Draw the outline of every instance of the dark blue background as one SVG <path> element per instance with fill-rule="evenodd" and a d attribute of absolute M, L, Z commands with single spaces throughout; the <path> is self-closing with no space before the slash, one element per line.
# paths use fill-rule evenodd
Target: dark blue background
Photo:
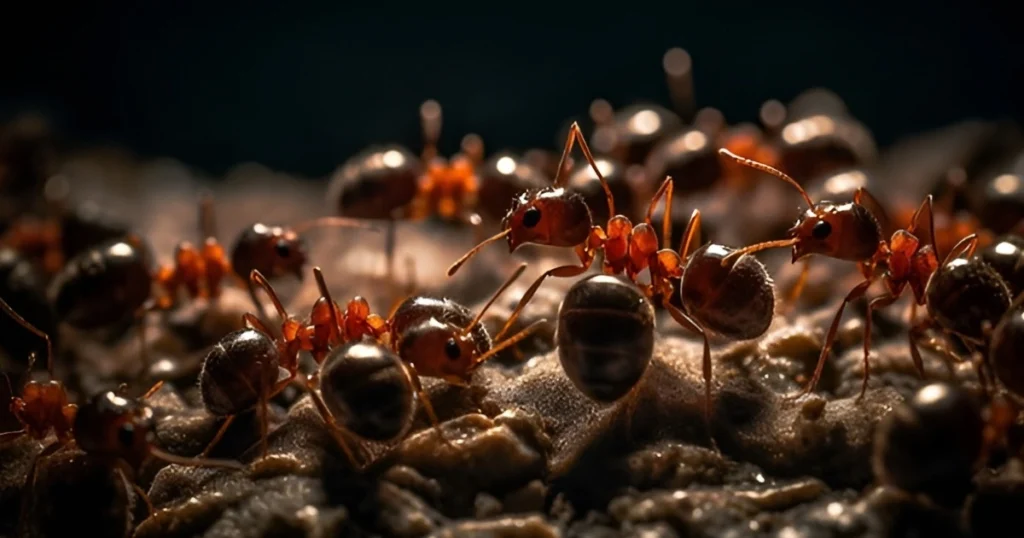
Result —
<path fill-rule="evenodd" d="M 896 12 L 826 6 L 813 10 L 760 7 L 754 10 L 732 3 L 674 2 L 633 9 L 622 3 L 592 3 L 586 12 L 542 11 L 517 4 L 467 3 L 461 10 L 414 13 L 406 3 L 378 4 L 355 10 L 338 1 L 270 6 L 180 1 L 133 7 L 110 1 L 103 7 L 71 7 L 48 3 L 6 7 L 0 34 L 0 117 L 29 106 L 45 110 L 74 138 L 89 141 L 115 141 L 143 154 L 172 156 L 215 173 L 247 159 L 298 173 L 321 176 L 367 143 L 394 140 L 418 146 L 417 105 L 426 98 L 437 98 L 445 108 L 444 149 L 451 150 L 466 131 L 482 133 L 490 149 L 555 145 L 555 133 L 568 116 L 584 111 L 593 97 L 604 97 L 621 106 L 639 98 L 668 103 L 659 60 L 668 46 L 684 46 L 694 57 L 698 102 L 720 107 L 731 121 L 752 120 L 765 98 L 787 99 L 815 84 L 837 90 L 884 144 L 907 134 L 968 117 L 1021 117 L 1024 113 L 1021 36 L 1005 9 L 957 2 L 955 8 L 890 2 Z"/>

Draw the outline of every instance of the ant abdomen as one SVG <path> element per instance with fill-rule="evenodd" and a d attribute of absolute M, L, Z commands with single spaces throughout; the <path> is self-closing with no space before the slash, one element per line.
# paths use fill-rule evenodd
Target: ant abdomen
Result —
<path fill-rule="evenodd" d="M 998 272 L 1010 289 L 1011 295 L 1015 297 L 1024 291 L 1024 243 L 1024 239 L 1016 235 L 1007 235 L 998 238 L 991 244 L 980 250 L 979 254 L 986 264 Z"/>
<path fill-rule="evenodd" d="M 71 259 L 55 277 L 50 287 L 50 299 L 59 320 L 79 329 L 86 330 L 109 326 L 132 318 L 149 299 L 152 286 L 148 255 L 141 245 L 131 240 L 122 239 L 108 242 L 86 250 Z"/>
<path fill-rule="evenodd" d="M 711 137 L 701 129 L 695 127 L 681 131 L 662 140 L 651 152 L 645 164 L 645 177 L 650 178 L 673 177 L 675 196 L 706 190 L 716 183 L 723 175 L 723 167 Z"/>
<path fill-rule="evenodd" d="M 335 206 L 338 214 L 355 218 L 382 219 L 391 217 L 394 210 L 407 206 L 416 197 L 418 181 L 424 169 L 420 160 L 408 150 L 398 145 L 388 145 L 382 147 L 372 148 L 350 159 L 337 170 L 328 188 L 328 198 Z"/>
<path fill-rule="evenodd" d="M 935 383 L 921 388 L 912 398 L 889 413 L 878 427 L 875 438 L 873 465 L 874 472 L 880 483 L 892 485 L 911 493 L 925 494 L 940 502 L 961 500 L 969 487 L 975 463 L 981 453 L 984 423 L 982 419 L 980 405 L 960 387 L 942 383 Z"/>
<path fill-rule="evenodd" d="M 273 339 L 261 331 L 245 328 L 228 334 L 212 347 L 204 361 L 199 378 L 199 384 L 202 401 L 209 412 L 218 416 L 228 416 L 235 415 L 253 408 L 272 391 L 271 385 L 276 381 L 280 359 L 280 353 Z"/>
<path fill-rule="evenodd" d="M 349 343 L 332 350 L 323 363 L 320 372 L 320 390 L 326 405 L 336 423 L 344 429 L 366 439 L 383 442 L 401 437 L 411 424 L 413 413 L 413 386 L 400 358 L 389 350 L 375 343 L 366 341 Z"/>
<path fill-rule="evenodd" d="M 650 363 L 653 351 L 655 322 L 654 309 L 650 302 L 633 284 L 609 275 L 595 275 L 575 283 L 568 291 L 559 310 L 556 338 L 559 358 L 566 375 L 583 394 L 597 402 L 613 402 L 628 394 L 638 383 Z"/>
<path fill-rule="evenodd" d="M 930 278 L 926 290 L 926 302 L 929 313 L 942 327 L 964 337 L 980 341 L 984 339 L 986 327 L 993 328 L 1010 306 L 1011 300 L 1010 290 L 998 272 L 976 255 L 969 258 L 956 258 L 939 267 Z"/>
<path fill-rule="evenodd" d="M 1021 302 L 1016 302 L 1006 313 L 995 327 L 989 347 L 989 362 L 996 377 L 1005 388 L 1016 395 L 1024 397 L 1024 307 Z"/>
<path fill-rule="evenodd" d="M 686 262 L 680 288 L 680 297 L 687 313 L 695 318 L 706 328 L 718 334 L 734 340 L 743 340 L 755 338 L 763 334 L 771 324 L 775 308 L 775 298 L 773 282 L 764 265 L 752 255 L 743 255 L 730 264 L 723 267 L 722 260 L 736 249 L 710 242 L 695 251 Z"/>
<path fill-rule="evenodd" d="M 301 280 L 307 259 L 307 251 L 305 241 L 292 230 L 277 226 L 269 226 L 258 223 L 247 228 L 241 233 L 232 250 L 231 257 L 232 270 L 238 275 L 247 278 L 254 269 L 270 279 L 275 279 L 289 274 Z"/>

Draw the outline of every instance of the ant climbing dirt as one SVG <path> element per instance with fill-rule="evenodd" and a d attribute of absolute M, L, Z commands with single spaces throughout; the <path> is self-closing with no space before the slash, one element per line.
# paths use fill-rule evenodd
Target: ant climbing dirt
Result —
<path fill-rule="evenodd" d="M 890 237 L 886 232 L 888 220 L 882 207 L 865 188 L 857 189 L 852 202 L 838 204 L 828 201 L 814 202 L 795 179 L 777 169 L 721 149 L 720 153 L 743 165 L 764 172 L 791 184 L 801 193 L 808 207 L 789 231 L 789 238 L 755 244 L 736 251 L 729 257 L 752 253 L 771 248 L 792 247 L 794 263 L 812 254 L 822 255 L 837 259 L 858 262 L 864 280 L 845 296 L 830 326 L 812 378 L 801 395 L 812 392 L 820 379 L 824 365 L 835 339 L 840 320 L 847 304 L 865 295 L 872 284 L 879 279 L 885 284 L 886 293 L 870 301 L 865 318 L 864 335 L 864 372 L 859 399 L 865 394 L 870 373 L 869 360 L 873 311 L 895 303 L 908 286 L 914 295 L 913 309 L 926 304 L 926 289 L 929 280 L 939 267 L 934 245 L 932 197 L 928 195 L 912 217 L 910 226 L 893 232 Z M 801 276 L 790 300 L 795 300 L 810 268 L 805 260 Z M 923 374 L 923 366 L 915 356 L 919 373 Z M 885 266 L 880 275 L 879 266 Z"/>
<path fill-rule="evenodd" d="M 574 249 L 581 264 L 557 267 L 544 272 L 525 292 L 509 321 L 513 322 L 547 277 L 575 277 L 589 270 L 600 251 L 604 254 L 603 269 L 606 274 L 623 274 L 640 288 L 646 297 L 657 298 L 676 322 L 704 339 L 704 375 L 706 387 L 705 413 L 711 417 L 710 386 L 712 365 L 709 340 L 700 317 L 722 322 L 723 328 L 731 321 L 743 320 L 722 311 L 711 311 L 723 305 L 711 304 L 708 298 L 694 292 L 696 286 L 710 286 L 720 291 L 730 275 L 742 275 L 744 271 L 734 272 L 735 265 L 724 264 L 720 267 L 691 272 L 690 285 L 681 292 L 686 311 L 671 303 L 677 280 L 686 279 L 683 258 L 688 256 L 700 229 L 700 213 L 692 214 L 679 253 L 669 247 L 671 236 L 670 203 L 666 206 L 661 249 L 657 234 L 651 223 L 652 213 L 662 197 L 671 201 L 673 188 L 672 178 L 666 178 L 651 201 L 645 221 L 634 226 L 627 217 L 615 213 L 614 197 L 603 177 L 577 124 L 573 124 L 562 154 L 563 163 L 577 142 L 604 187 L 610 218 L 605 227 L 594 225 L 590 210 L 581 196 L 565 188 L 560 174 L 551 187 L 523 193 L 514 201 L 503 222 L 503 231 L 479 244 L 454 263 L 447 271 L 450 277 L 468 260 L 488 244 L 506 238 L 510 252 L 527 243 Z M 771 286 L 763 267 L 747 275 Z M 709 247 L 696 251 L 694 260 L 702 259 L 704 255 L 720 251 Z M 638 274 L 647 269 L 651 280 L 647 285 L 637 282 Z M 752 297 L 746 297 L 739 303 L 745 306 Z M 752 259 L 735 257 L 733 261 Z M 750 327 L 744 327 L 741 333 L 747 333 Z M 761 298 L 764 293 L 757 293 L 754 298 Z"/>

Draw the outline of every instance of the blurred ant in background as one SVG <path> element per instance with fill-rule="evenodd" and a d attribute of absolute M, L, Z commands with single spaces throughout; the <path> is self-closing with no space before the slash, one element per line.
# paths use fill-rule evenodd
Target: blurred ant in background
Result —
<path fill-rule="evenodd" d="M 36 465 L 42 459 L 73 443 L 89 457 L 122 471 L 136 492 L 153 512 L 148 497 L 134 482 L 133 477 L 146 458 L 153 457 L 171 463 L 193 466 L 222 467 L 241 470 L 241 465 L 235 462 L 178 456 L 164 451 L 152 443 L 154 423 L 152 410 L 141 403 L 157 391 L 163 384 L 158 382 L 137 400 L 124 397 L 125 385 L 117 391 L 109 391 L 98 394 L 81 407 L 71 404 L 64 385 L 53 377 L 53 351 L 50 336 L 28 323 L 0 297 L 0 307 L 26 329 L 42 338 L 46 343 L 49 378 L 48 382 L 26 381 L 20 396 L 13 396 L 10 405 L 11 411 L 23 427 L 19 430 L 0 434 L 0 442 L 11 442 L 25 435 L 42 442 L 53 432 L 57 441 L 49 445 L 36 457 L 25 483 L 30 488 L 34 486 Z M 34 355 L 29 358 L 30 364 L 35 359 Z"/>
<path fill-rule="evenodd" d="M 350 159 L 337 170 L 328 189 L 328 197 L 336 206 L 338 214 L 356 218 L 377 219 L 421 219 L 434 216 L 446 221 L 465 223 L 477 228 L 482 220 L 476 212 L 479 206 L 494 213 L 502 210 L 509 191 L 517 192 L 534 184 L 541 174 L 524 161 L 504 154 L 486 165 L 482 163 L 484 152 L 483 140 L 477 135 L 471 133 L 463 138 L 460 152 L 448 159 L 438 156 L 437 146 L 442 124 L 442 110 L 438 101 L 428 100 L 420 106 L 420 116 L 424 140 L 423 150 L 419 158 L 403 147 L 394 144 L 371 148 Z"/>

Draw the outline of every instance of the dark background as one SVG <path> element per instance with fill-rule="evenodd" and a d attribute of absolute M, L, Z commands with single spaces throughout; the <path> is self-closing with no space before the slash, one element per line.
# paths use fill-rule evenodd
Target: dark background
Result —
<path fill-rule="evenodd" d="M 591 3 L 583 12 L 552 3 L 557 13 L 515 4 L 467 3 L 459 10 L 413 13 L 414 4 L 392 3 L 353 9 L 341 1 L 271 5 L 185 2 L 98 3 L 104 7 L 66 7 L 46 2 L 4 7 L 0 27 L 0 118 L 26 108 L 45 111 L 75 141 L 120 143 L 143 155 L 171 156 L 215 174 L 249 159 L 302 175 L 323 175 L 360 148 L 372 142 L 397 141 L 419 147 L 417 107 L 426 98 L 438 99 L 446 111 L 442 150 L 452 150 L 465 132 L 481 133 L 491 150 L 555 145 L 555 134 L 569 116 L 583 112 L 594 97 L 605 97 L 618 106 L 643 98 L 669 104 L 661 68 L 661 54 L 672 45 L 686 48 L 694 59 L 698 103 L 719 107 L 731 121 L 753 121 L 760 103 L 769 98 L 788 100 L 812 85 L 836 90 L 884 145 L 902 136 L 970 117 L 1024 117 L 1021 29 L 1006 9 L 974 3 L 891 4 L 888 11 L 821 6 L 813 10 L 683 1 L 646 6 Z"/>

